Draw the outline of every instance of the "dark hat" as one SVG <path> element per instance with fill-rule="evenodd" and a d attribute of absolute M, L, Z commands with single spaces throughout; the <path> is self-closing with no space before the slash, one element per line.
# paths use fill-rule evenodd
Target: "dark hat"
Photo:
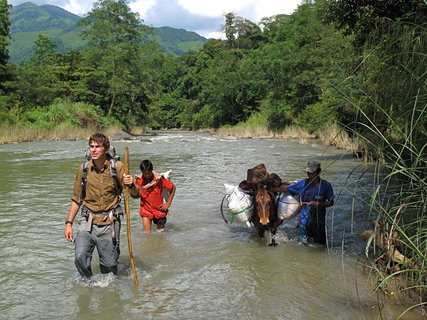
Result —
<path fill-rule="evenodd" d="M 320 162 L 319 162 L 315 160 L 312 160 L 307 163 L 307 168 L 304 170 L 307 172 L 312 173 L 316 172 L 321 169 L 321 167 Z"/>
<path fill-rule="evenodd" d="M 258 183 L 266 179 L 267 175 L 267 171 L 264 164 L 260 164 L 252 168 L 247 170 L 247 181 L 251 183 Z"/>

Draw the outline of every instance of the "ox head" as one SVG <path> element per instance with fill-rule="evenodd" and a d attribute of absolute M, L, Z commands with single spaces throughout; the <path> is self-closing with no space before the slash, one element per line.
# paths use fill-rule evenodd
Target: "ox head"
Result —
<path fill-rule="evenodd" d="M 263 225 L 267 225 L 270 221 L 269 219 L 271 202 L 272 198 L 267 189 L 267 186 L 261 183 L 259 183 L 257 187 L 257 191 L 255 199 L 257 207 L 258 217 L 259 215 L 260 223 Z"/>

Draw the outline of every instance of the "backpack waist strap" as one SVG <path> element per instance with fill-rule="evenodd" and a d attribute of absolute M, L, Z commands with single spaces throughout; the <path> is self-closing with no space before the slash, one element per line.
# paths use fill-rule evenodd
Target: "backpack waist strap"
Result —
<path fill-rule="evenodd" d="M 113 239 L 117 238 L 116 237 L 115 233 L 114 224 L 115 222 L 114 217 L 119 218 L 119 215 L 123 213 L 123 211 L 119 203 L 117 203 L 114 207 L 107 211 L 98 212 L 94 212 L 85 206 L 83 205 L 81 210 L 81 214 L 87 219 L 86 231 L 90 232 L 92 228 L 94 214 L 100 214 L 104 215 L 103 221 L 106 221 L 108 217 L 110 220 L 111 234 Z"/>

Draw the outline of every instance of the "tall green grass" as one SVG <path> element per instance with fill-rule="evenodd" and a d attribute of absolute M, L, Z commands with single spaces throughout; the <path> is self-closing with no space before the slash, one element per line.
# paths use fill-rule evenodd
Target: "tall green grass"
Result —
<path fill-rule="evenodd" d="M 28 109 L 13 108 L 9 110 L 0 113 L 0 117 L 3 121 L 0 125 L 0 144 L 15 142 L 23 142 L 48 139 L 59 140 L 69 138 L 86 138 L 97 131 L 101 131 L 109 135 L 113 134 L 122 128 L 121 124 L 116 120 L 110 117 L 105 117 L 99 107 L 79 102 L 75 103 L 59 99 L 47 107 L 39 107 Z"/>
<path fill-rule="evenodd" d="M 386 111 L 377 105 L 377 109 L 387 117 L 393 129 L 392 135 L 386 128 L 379 127 L 360 106 L 356 106 L 365 121 L 356 124 L 358 129 L 353 131 L 366 145 L 370 153 L 375 154 L 377 172 L 374 183 L 375 187 L 370 194 L 368 201 L 371 215 L 377 221 L 374 231 L 368 240 L 366 246 L 365 254 L 377 276 L 377 289 L 388 293 L 392 287 L 402 296 L 413 304 L 402 315 L 410 309 L 419 307 L 426 316 L 427 296 L 427 153 L 427 147 L 424 124 L 427 114 L 427 104 L 419 105 L 416 98 L 414 104 L 409 114 L 404 114 L 398 119 L 392 119 Z M 406 123 L 401 119 L 406 116 L 410 120 Z"/>
<path fill-rule="evenodd" d="M 357 74 L 347 88 L 343 85 L 335 88 L 344 101 L 356 110 L 356 120 L 345 128 L 362 143 L 365 160 L 374 162 L 376 171 L 372 183 L 375 187 L 368 193 L 366 201 L 372 217 L 376 224 L 366 244 L 365 255 L 376 277 L 376 291 L 392 292 L 409 303 L 409 307 L 401 314 L 399 318 L 412 309 L 420 309 L 423 316 L 427 316 L 427 96 L 426 92 L 427 66 L 427 50 L 426 24 L 419 26 L 410 26 L 397 22 L 388 26 L 387 34 L 382 29 L 370 35 L 371 42 L 365 49 Z M 361 182 L 366 177 L 360 177 Z"/>

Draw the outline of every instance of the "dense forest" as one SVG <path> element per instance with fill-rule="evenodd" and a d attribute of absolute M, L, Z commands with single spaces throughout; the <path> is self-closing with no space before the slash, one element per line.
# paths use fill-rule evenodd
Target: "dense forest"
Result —
<path fill-rule="evenodd" d="M 104 129 L 112 125 L 130 131 L 143 127 L 192 129 L 234 127 L 246 124 L 264 126 L 273 134 L 293 125 L 317 136 L 333 127 L 361 142 L 359 151 L 369 159 L 379 161 L 388 172 L 371 196 L 371 208 L 383 223 L 375 230 L 388 236 L 388 243 L 399 249 L 405 258 L 398 263 L 392 254 L 378 252 L 375 264 L 386 256 L 380 286 L 395 274 L 399 277 L 405 272 L 408 286 L 414 290 L 420 306 L 426 306 L 427 224 L 427 180 L 427 129 L 426 63 L 427 43 L 426 32 L 427 2 L 423 0 L 306 0 L 292 14 L 267 17 L 256 23 L 230 12 L 224 16 L 225 40 L 209 40 L 202 49 L 177 56 L 165 53 L 149 36 L 152 31 L 127 5 L 125 0 L 98 0 L 86 18 L 78 22 L 87 45 L 81 50 L 59 51 L 51 38 L 39 35 L 33 57 L 19 64 L 10 64 L 7 47 L 10 37 L 9 5 L 6 0 L 0 0 L 0 132 L 4 135 L 30 128 L 48 130 L 74 128 Z M 380 195 L 393 194 L 392 198 Z"/>
<path fill-rule="evenodd" d="M 178 57 L 167 54 L 149 36 L 152 31 L 136 14 L 131 12 L 124 0 L 97 1 L 86 19 L 79 21 L 87 45 L 83 50 L 61 53 L 49 37 L 41 35 L 35 43 L 36 50 L 30 59 L 18 65 L 8 63 L 7 47 L 10 24 L 7 1 L 1 0 L 1 56 L 0 117 L 2 125 L 54 127 L 62 123 L 74 126 L 104 126 L 114 123 L 128 130 L 142 126 L 157 128 L 218 128 L 225 125 L 235 125 L 254 118 L 274 132 L 293 124 L 315 134 L 337 123 L 348 132 L 364 130 L 371 120 L 379 127 L 387 127 L 390 139 L 394 139 L 396 130 L 409 130 L 407 126 L 425 103 L 425 29 L 426 3 L 420 0 L 360 1 L 335 1 L 330 0 L 304 1 L 292 15 L 278 15 L 262 19 L 258 24 L 231 13 L 225 14 L 223 29 L 227 40 L 210 40 L 201 50 L 189 52 Z M 416 128 L 416 139 L 425 144 L 425 116 Z"/>

